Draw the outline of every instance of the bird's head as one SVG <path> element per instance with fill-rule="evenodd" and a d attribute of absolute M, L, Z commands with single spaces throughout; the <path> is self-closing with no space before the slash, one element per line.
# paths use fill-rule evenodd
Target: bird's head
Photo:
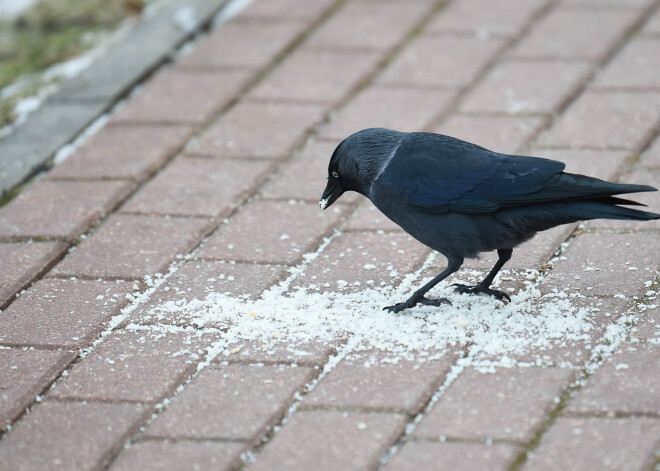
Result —
<path fill-rule="evenodd" d="M 355 191 L 369 198 L 372 183 L 376 180 L 395 152 L 405 133 L 383 128 L 370 128 L 358 132 L 350 136 L 340 143 L 332 154 L 328 168 L 328 182 L 319 203 L 321 209 L 325 209 L 335 202 L 345 191 Z"/>

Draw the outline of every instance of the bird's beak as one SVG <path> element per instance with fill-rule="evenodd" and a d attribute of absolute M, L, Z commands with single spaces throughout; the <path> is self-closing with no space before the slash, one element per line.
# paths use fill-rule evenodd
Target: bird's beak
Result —
<path fill-rule="evenodd" d="M 323 210 L 327 208 L 335 202 L 345 191 L 343 187 L 337 182 L 329 182 L 325 189 L 319 202 L 319 207 Z"/>

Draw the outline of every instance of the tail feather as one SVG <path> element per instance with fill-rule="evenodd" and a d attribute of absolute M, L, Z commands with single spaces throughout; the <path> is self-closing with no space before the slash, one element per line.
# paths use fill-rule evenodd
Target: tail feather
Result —
<path fill-rule="evenodd" d="M 613 204 L 636 204 L 624 199 L 615 198 L 614 195 L 643 192 L 656 191 L 653 187 L 644 185 L 613 183 L 578 174 L 559 173 L 540 190 L 531 193 L 513 194 L 502 197 L 497 200 L 500 207 L 513 207 L 534 204 L 579 201 L 603 201 Z"/>
<path fill-rule="evenodd" d="M 644 221 L 660 219 L 660 214 L 623 207 L 598 201 L 576 201 L 557 205 L 556 210 L 573 217 L 586 220 L 592 219 L 638 220 Z"/>
<path fill-rule="evenodd" d="M 622 198 L 614 197 L 607 197 L 605 198 L 590 199 L 590 201 L 613 205 L 621 205 L 638 206 L 647 207 L 647 205 L 639 202 Z"/>

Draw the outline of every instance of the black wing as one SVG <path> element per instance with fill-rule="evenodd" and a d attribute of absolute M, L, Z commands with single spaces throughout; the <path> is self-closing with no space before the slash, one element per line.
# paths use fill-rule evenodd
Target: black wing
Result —
<path fill-rule="evenodd" d="M 639 185 L 619 185 L 584 176 L 563 173 L 565 163 L 547 159 L 500 154 L 448 136 L 426 133 L 412 133 L 402 143 L 387 167 L 376 182 L 379 194 L 403 199 L 404 203 L 426 212 L 441 213 L 450 211 L 470 214 L 489 213 L 504 207 L 513 207 L 539 203 L 565 201 L 580 199 L 607 198 L 614 194 L 653 190 L 653 188 Z"/>

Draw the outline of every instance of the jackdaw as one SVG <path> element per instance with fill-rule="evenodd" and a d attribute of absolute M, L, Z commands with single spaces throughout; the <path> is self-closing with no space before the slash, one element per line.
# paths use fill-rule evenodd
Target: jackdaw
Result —
<path fill-rule="evenodd" d="M 328 182 L 319 204 L 322 210 L 329 207 L 346 191 L 355 191 L 367 197 L 379 210 L 413 237 L 446 257 L 448 261 L 447 268 L 413 294 L 407 301 L 383 308 L 391 312 L 398 312 L 419 304 L 436 306 L 450 302 L 446 299 L 427 299 L 424 294 L 442 280 L 459 269 L 465 258 L 475 258 L 482 252 L 498 250 L 498 261 L 487 276 L 476 286 L 453 285 L 459 293 L 482 293 L 510 301 L 508 294 L 489 288 L 501 267 L 511 258 L 513 248 L 532 237 L 538 232 L 563 224 L 598 218 L 632 220 L 657 220 L 660 215 L 619 206 L 640 204 L 613 195 L 657 190 L 650 186 L 612 183 L 577 174 L 564 173 L 565 164 L 554 160 L 497 153 L 474 144 L 445 135 L 419 132 L 406 133 L 382 128 L 372 128 L 360 131 L 346 138 L 334 151 L 328 167 Z"/>

